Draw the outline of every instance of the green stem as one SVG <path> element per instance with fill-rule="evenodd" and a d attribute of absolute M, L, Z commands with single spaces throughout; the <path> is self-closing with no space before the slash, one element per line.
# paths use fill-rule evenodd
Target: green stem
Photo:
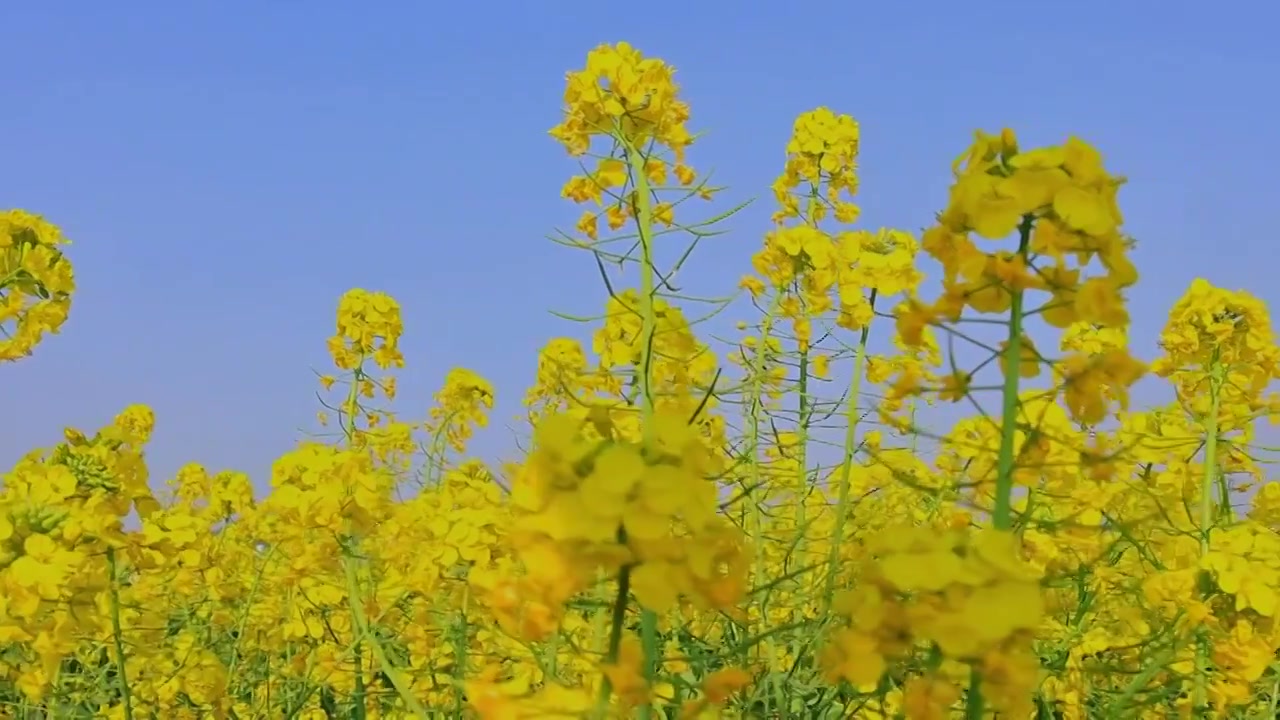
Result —
<path fill-rule="evenodd" d="M 605 662 L 610 663 L 616 662 L 619 656 L 620 647 L 630 591 L 630 577 L 632 568 L 629 564 L 622 567 L 618 579 L 618 588 L 612 609 L 611 616 L 609 638 L 609 647 Z"/>
<path fill-rule="evenodd" d="M 965 710 L 965 720 L 980 720 L 984 717 L 985 705 L 985 699 L 981 690 L 982 677 L 979 669 L 975 666 L 971 669 L 968 694 Z"/>
<path fill-rule="evenodd" d="M 278 546 L 272 545 L 266 556 L 262 559 L 249 593 L 243 605 L 237 625 L 236 640 L 232 647 L 230 659 L 227 668 L 227 687 L 229 691 L 232 689 L 240 657 L 241 644 L 245 636 L 245 629 L 249 621 L 254 601 L 258 597 L 262 584 L 263 579 L 269 564 L 275 556 Z"/>
<path fill-rule="evenodd" d="M 641 420 L 645 445 L 649 446 L 653 436 L 654 393 L 653 384 L 653 348 L 656 325 L 654 298 L 656 291 L 656 274 L 654 254 L 653 212 L 652 191 L 645 169 L 646 158 L 629 139 L 621 138 L 634 187 L 636 228 L 641 252 L 640 265 L 639 311 L 642 320 L 641 337 L 641 356 L 638 379 L 641 398 Z M 651 687 L 656 678 L 659 655 L 656 612 L 642 607 L 640 626 L 641 640 L 645 658 L 643 676 Z M 650 718 L 651 708 L 646 705 L 641 708 L 641 718 Z"/>
<path fill-rule="evenodd" d="M 463 689 L 468 670 L 468 653 L 470 641 L 470 627 L 468 615 L 470 607 L 470 588 L 464 579 L 462 586 L 463 595 L 461 611 L 458 621 L 458 625 L 455 629 L 454 648 L 454 717 L 460 718 L 464 716 L 464 707 L 465 703 Z"/>
<path fill-rule="evenodd" d="M 763 490 L 759 458 L 761 414 L 765 366 L 768 359 L 768 346 L 771 339 L 774 320 L 780 308 L 783 295 L 780 291 L 776 291 L 768 311 L 762 321 L 750 372 L 750 389 L 745 403 L 747 426 L 747 436 L 744 441 L 750 464 L 748 470 L 748 489 L 754 493 L 759 493 Z M 762 521 L 759 501 L 765 499 L 761 497 L 746 504 L 751 507 L 753 525 L 750 529 L 757 537 Z M 763 558 L 757 555 L 757 569 L 762 568 Z"/>
<path fill-rule="evenodd" d="M 111 622 L 118 675 L 125 719 L 130 720 L 134 718 L 131 690 L 127 675 L 126 656 L 123 641 L 118 584 L 118 566 L 114 548 L 108 547 L 107 552 L 108 569 L 110 580 Z"/>
<path fill-rule="evenodd" d="M 1205 441 L 1204 470 L 1201 489 L 1199 522 L 1201 534 L 1200 547 L 1202 555 L 1208 552 L 1210 543 L 1209 532 L 1214 523 L 1214 488 L 1218 475 L 1217 451 L 1219 430 L 1219 418 L 1221 402 L 1221 387 L 1224 375 L 1220 362 L 1215 357 L 1209 373 L 1210 389 L 1210 407 L 1208 416 L 1204 421 Z"/>
<path fill-rule="evenodd" d="M 834 526 L 827 559 L 827 573 L 823 601 L 823 616 L 828 611 L 833 600 L 838 573 L 839 552 L 841 547 L 851 493 L 852 466 L 856 452 L 857 430 L 860 419 L 860 399 L 862 383 L 864 378 L 870 328 L 869 324 L 862 328 L 855 354 L 853 374 L 846 406 L 846 429 L 836 508 Z M 869 306 L 874 310 L 878 292 L 873 288 L 868 297 Z"/>
<path fill-rule="evenodd" d="M 1012 494 L 1016 460 L 1015 449 L 1018 422 L 1020 367 L 1022 356 L 1023 314 L 1023 293 L 1021 289 L 1008 288 L 1011 298 L 1007 344 L 1005 350 L 1005 372 L 1002 391 L 1002 407 L 1000 447 L 998 452 L 996 485 L 992 521 L 994 527 L 999 530 L 1008 530 L 1012 528 Z M 1028 217 L 1020 224 L 1018 256 L 1026 256 L 1034 220 Z"/>
<path fill-rule="evenodd" d="M 908 401 L 908 405 L 909 421 L 912 428 L 916 428 L 916 424 L 918 409 L 918 397 L 912 396 Z M 909 444 L 912 456 L 916 456 L 918 451 L 918 442 L 919 434 L 913 430 L 910 434 Z"/>
<path fill-rule="evenodd" d="M 1168 651 L 1158 656 L 1144 667 L 1124 688 L 1117 699 L 1110 706 L 1106 717 L 1110 720 L 1118 720 L 1126 715 L 1130 710 L 1129 705 L 1142 689 L 1148 685 L 1156 676 L 1167 670 L 1169 664 L 1177 656 L 1175 651 Z"/>
<path fill-rule="evenodd" d="M 1221 389 L 1225 375 L 1218 353 L 1215 349 L 1209 370 L 1210 407 L 1207 416 L 1203 421 L 1205 437 L 1204 466 L 1200 496 L 1199 528 L 1200 532 L 1200 554 L 1202 558 L 1210 552 L 1210 535 L 1216 519 L 1214 497 L 1215 485 L 1219 477 L 1217 455 L 1219 436 L 1219 418 L 1221 403 Z M 1199 717 L 1208 711 L 1208 692 L 1207 687 L 1211 647 L 1207 629 L 1201 626 L 1197 633 L 1197 672 L 1195 682 L 1194 710 Z M 1208 576 L 1202 576 L 1201 583 L 1206 599 L 1211 590 Z"/>
<path fill-rule="evenodd" d="M 609 632 L 608 646 L 605 658 L 605 664 L 616 663 L 619 656 L 624 624 L 630 595 L 630 581 L 632 566 L 628 564 L 622 567 L 619 573 L 617 591 L 612 607 Z M 595 710 L 595 718 L 602 718 L 606 716 L 609 700 L 612 693 L 611 683 L 606 675 L 601 686 Z M 625 543 L 625 531 L 619 530 L 619 540 Z"/>
<path fill-rule="evenodd" d="M 642 348 L 637 380 L 639 384 L 643 425 L 646 441 L 652 436 L 651 423 L 647 422 L 652 416 L 654 411 L 654 396 L 652 384 L 653 342 L 656 330 L 656 320 L 654 310 L 654 297 L 656 292 L 655 263 L 653 252 L 653 209 L 650 185 L 644 167 L 645 159 L 642 153 L 630 144 L 625 143 L 625 154 L 629 165 L 634 186 L 635 206 L 635 216 L 640 252 L 639 305 L 637 309 L 642 321 L 640 343 Z"/>
<path fill-rule="evenodd" d="M 806 522 L 806 509 L 808 492 L 807 447 L 812 409 L 808 394 L 810 352 L 807 347 L 802 347 L 799 352 L 798 410 L 796 454 L 798 499 L 796 524 L 801 535 L 796 544 L 796 554 L 803 558 L 805 557 L 804 543 L 804 529 Z"/>
<path fill-rule="evenodd" d="M 747 427 L 745 447 L 749 464 L 747 474 L 747 489 L 756 496 L 747 499 L 743 508 L 749 508 L 749 514 L 744 510 L 743 522 L 752 537 L 761 537 L 764 525 L 762 504 L 768 495 L 763 486 L 759 453 L 764 375 L 768 359 L 768 348 L 772 335 L 773 325 L 784 296 L 781 288 L 775 288 L 769 309 L 762 319 L 750 373 L 748 396 L 745 403 Z M 775 651 L 774 638 L 770 635 L 761 643 L 754 644 L 751 649 L 757 660 L 773 657 Z M 766 559 L 762 551 L 754 556 L 754 577 L 758 579 L 767 577 Z M 761 617 L 767 619 L 770 593 L 766 592 L 757 597 Z"/>
<path fill-rule="evenodd" d="M 1015 443 L 1017 434 L 1023 325 L 1023 293 L 1021 289 L 1006 288 L 1011 297 L 1007 343 L 1004 352 L 1005 363 L 1002 391 L 1000 444 L 998 452 L 996 485 L 992 516 L 993 528 L 1006 532 L 1012 529 L 1012 493 L 1016 468 Z M 972 670 L 965 711 L 966 720 L 976 720 L 984 715 L 985 700 L 981 688 L 981 671 L 975 666 Z M 1027 253 L 1034 220 L 1028 215 L 1019 226 L 1019 243 L 1017 254 L 1024 259 Z"/>
<path fill-rule="evenodd" d="M 372 653 L 380 668 L 410 712 L 416 717 L 425 719 L 430 717 L 425 708 L 414 696 L 409 684 L 399 670 L 391 663 L 379 641 L 371 632 L 360 597 L 360 590 L 355 566 L 349 553 L 344 553 L 342 560 L 344 570 L 349 607 L 355 627 L 357 638 L 367 638 Z M 355 710 L 363 713 L 364 707 L 362 700 Z M 362 678 L 360 665 L 357 665 L 357 681 Z M 358 645 L 363 641 L 357 640 Z"/>

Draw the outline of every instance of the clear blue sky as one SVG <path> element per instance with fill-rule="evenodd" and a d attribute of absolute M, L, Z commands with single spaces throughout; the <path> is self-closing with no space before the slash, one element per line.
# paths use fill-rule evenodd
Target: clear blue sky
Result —
<path fill-rule="evenodd" d="M 493 379 L 503 397 L 493 432 L 476 449 L 490 455 L 510 447 L 503 426 L 533 374 L 533 353 L 549 336 L 577 332 L 546 309 L 588 313 L 600 308 L 601 290 L 588 257 L 553 246 L 543 236 L 577 217 L 557 191 L 574 166 L 545 132 L 557 120 L 563 75 L 600 42 L 626 40 L 675 64 L 694 111 L 694 127 L 710 131 L 692 159 L 732 187 L 730 198 L 763 200 L 733 221 L 731 234 L 704 249 L 685 283 L 715 293 L 729 288 L 757 247 L 769 213 L 767 191 L 795 114 L 821 104 L 855 115 L 862 124 L 865 223 L 920 229 L 944 203 L 949 164 L 979 127 L 1013 126 L 1027 145 L 1057 142 L 1074 132 L 1100 145 L 1110 166 L 1132 178 L 1122 197 L 1144 276 L 1132 299 L 1138 348 L 1148 354 L 1168 306 L 1197 274 L 1277 303 L 1275 208 L 1280 207 L 1276 29 L 1280 6 L 1266 2 L 887 3 L 850 2 L 447 3 L 135 2 L 8 3 L 3 10 L 0 205 L 42 212 L 71 237 L 80 288 L 69 324 L 27 361 L 0 368 L 0 465 L 58 438 L 63 425 L 98 426 L 130 402 L 150 403 L 159 415 L 151 459 L 160 478 L 188 460 L 248 471 L 263 482 L 273 457 L 290 448 L 316 411 L 312 368 L 323 368 L 337 297 L 352 285 L 389 291 L 404 304 L 410 369 L 402 380 L 401 412 L 423 411 L 447 368 L 464 363 Z"/>

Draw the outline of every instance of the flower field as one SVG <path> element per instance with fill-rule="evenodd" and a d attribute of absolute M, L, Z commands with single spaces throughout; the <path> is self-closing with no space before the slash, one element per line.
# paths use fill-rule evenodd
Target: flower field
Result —
<path fill-rule="evenodd" d="M 512 463 L 490 463 L 468 454 L 470 438 L 488 423 L 496 391 L 484 377 L 461 367 L 446 374 L 425 418 L 394 412 L 404 326 L 395 298 L 358 288 L 339 298 L 319 410 L 330 435 L 287 449 L 256 487 L 246 475 L 188 465 L 171 478 L 149 478 L 145 450 L 157 418 L 141 404 L 23 456 L 0 476 L 0 717 L 20 719 L 345 718 L 797 718 L 937 719 L 1280 718 L 1280 486 L 1268 482 L 1258 428 L 1280 412 L 1271 390 L 1280 358 L 1267 307 L 1252 295 L 1196 280 L 1168 313 L 1157 358 L 1130 355 L 1126 298 L 1141 288 L 1121 215 L 1123 178 L 1085 138 L 1022 148 L 1013 129 L 977 133 L 952 164 L 953 184 L 922 231 L 866 228 L 859 217 L 858 122 L 824 107 L 799 115 L 768 200 L 775 212 L 733 298 L 703 298 L 675 277 L 742 205 L 694 167 L 695 131 L 671 66 L 623 43 L 598 47 L 565 80 L 563 120 L 549 132 L 568 154 L 562 198 L 582 213 L 547 252 L 576 253 L 598 267 L 602 312 L 583 337 L 550 338 L 528 367 L 537 377 L 524 396 L 529 441 Z M 23 210 L 0 215 L 0 361 L 25 361 L 70 315 L 74 255 L 56 225 Z M 1157 379 L 1168 404 L 1139 408 L 1130 390 Z M 964 419 L 934 428 L 944 410 Z"/>

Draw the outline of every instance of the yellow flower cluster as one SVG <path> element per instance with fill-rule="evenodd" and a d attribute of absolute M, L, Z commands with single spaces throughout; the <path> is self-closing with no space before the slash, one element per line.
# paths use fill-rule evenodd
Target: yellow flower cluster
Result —
<path fill-rule="evenodd" d="M 448 373 L 443 387 L 436 396 L 437 404 L 430 412 L 429 430 L 441 433 L 451 447 L 458 452 L 464 451 L 468 441 L 472 436 L 475 428 L 484 428 L 488 421 L 487 411 L 493 409 L 494 391 L 492 385 L 473 371 L 463 368 L 455 368 Z"/>
<path fill-rule="evenodd" d="M 1172 309 L 1161 342 L 1166 355 L 1151 367 L 1155 373 L 1172 381 L 1179 398 L 1200 415 L 1214 412 L 1221 431 L 1238 430 L 1249 434 L 1252 422 L 1258 414 L 1277 407 L 1275 398 L 1264 395 L 1280 371 L 1280 354 L 1267 308 L 1260 300 L 1243 291 L 1230 291 L 1214 287 L 1202 279 L 1198 279 Z"/>
<path fill-rule="evenodd" d="M 683 416 L 663 413 L 654 417 L 645 444 L 619 442 L 606 419 L 586 429 L 581 421 L 566 415 L 549 418 L 540 423 L 525 475 L 514 489 L 517 506 L 529 512 L 516 526 L 578 551 L 583 559 L 614 571 L 631 565 L 630 584 L 642 606 L 668 611 L 682 596 L 705 608 L 730 608 L 744 589 L 743 556 L 740 536 L 718 512 L 717 486 L 709 480 L 710 454 Z"/>
<path fill-rule="evenodd" d="M 774 291 L 777 314 L 790 320 L 793 334 L 803 349 L 808 347 L 813 337 L 812 318 L 838 307 L 837 323 L 846 330 L 862 330 L 873 320 L 875 297 L 913 291 L 924 277 L 914 265 L 919 243 L 908 233 L 896 230 L 828 232 L 820 225 L 829 217 L 844 225 L 857 221 L 861 210 L 851 200 L 858 190 L 857 161 L 860 129 L 851 117 L 820 108 L 799 116 L 787 147 L 788 156 L 784 170 L 772 187 L 779 206 L 773 217 L 778 226 L 766 235 L 764 245 L 751 259 L 757 276 L 746 276 L 740 284 L 755 297 L 763 296 L 767 286 Z"/>
<path fill-rule="evenodd" d="M 4 330 L 0 343 L 0 362 L 16 360 L 28 356 L 46 333 L 57 333 L 67 319 L 75 286 L 72 266 L 63 254 L 61 246 L 67 244 L 59 229 L 39 216 L 18 210 L 0 212 L 0 329 Z"/>
<path fill-rule="evenodd" d="M 838 222 L 851 223 L 857 220 L 861 210 L 849 200 L 858 190 L 857 160 L 860 140 L 860 128 L 852 116 L 836 114 L 828 108 L 822 107 L 800 115 L 795 122 L 792 136 L 786 145 L 787 159 L 783 172 L 773 184 L 773 191 L 780 208 L 774 215 L 775 222 L 798 217 L 805 213 L 817 219 L 825 217 L 828 207 L 825 203 L 815 202 L 814 192 L 820 186 L 825 188 L 824 198 Z"/>
<path fill-rule="evenodd" d="M 622 156 L 612 153 L 598 158 L 593 172 L 572 177 L 562 188 L 562 196 L 578 203 L 591 201 L 604 210 L 587 210 L 579 217 L 575 230 L 592 242 L 599 238 L 599 223 L 602 213 L 611 232 L 644 215 L 669 227 L 675 223 L 673 202 L 652 203 L 650 188 L 665 186 L 672 175 L 682 187 L 693 186 L 697 175 L 685 162 L 686 149 L 694 140 L 688 130 L 689 106 L 678 97 L 679 87 L 674 81 L 674 69 L 659 59 L 646 57 L 627 43 L 599 46 L 589 53 L 585 69 L 568 73 L 564 98 L 564 120 L 549 131 L 574 157 L 587 153 L 594 138 L 608 138 Z M 673 157 L 665 158 L 652 153 L 640 158 L 639 149 L 654 143 L 671 151 Z M 696 189 L 698 195 L 709 200 L 714 189 L 703 186 Z"/>
<path fill-rule="evenodd" d="M 1137 274 L 1125 255 L 1129 242 L 1119 231 L 1122 218 L 1115 199 L 1123 180 L 1108 174 L 1096 149 L 1074 136 L 1062 145 L 1020 152 L 1011 130 L 994 136 L 979 132 L 975 143 L 955 166 L 956 176 L 949 202 L 935 226 L 925 233 L 922 247 L 945 267 L 944 294 L 936 309 L 951 318 L 964 306 L 983 313 L 1007 312 L 1015 292 L 1031 289 L 1052 292 L 1051 308 L 1045 309 L 1045 320 L 1059 329 L 1078 321 L 1113 327 L 1128 324 L 1119 291 L 1137 281 Z M 970 233 L 997 241 L 1021 229 L 1021 246 L 1018 252 L 985 253 L 970 238 Z M 1080 283 L 1080 271 L 1094 259 L 1100 260 L 1107 273 Z M 1027 251 L 1047 257 L 1053 263 L 1040 272 L 1028 265 Z"/>
<path fill-rule="evenodd" d="M 398 348 L 398 342 L 403 330 L 399 304 L 384 293 L 367 291 L 356 289 L 343 295 L 338 312 L 336 334 L 329 339 L 329 349 L 339 369 L 351 370 L 359 366 L 362 358 L 369 355 L 380 368 L 403 367 L 403 358 Z"/>
<path fill-rule="evenodd" d="M 872 560 L 855 589 L 845 592 L 833 608 L 847 619 L 848 626 L 834 633 L 824 652 L 824 664 L 829 677 L 863 687 L 874 688 L 887 668 L 887 659 L 909 654 L 921 641 L 934 645 L 940 651 L 934 672 L 940 669 L 941 658 L 976 663 L 982 668 L 1000 667 L 998 693 L 990 683 L 984 688 L 1000 712 L 1025 717 L 1031 711 L 1030 695 L 1038 676 L 1038 667 L 1030 646 L 1031 634 L 1040 624 L 1044 612 L 1040 586 L 1041 572 L 1021 560 L 1012 535 L 990 530 L 973 535 L 917 527 L 891 528 L 868 543 L 867 550 Z"/>
<path fill-rule="evenodd" d="M 689 112 L 667 64 L 623 44 L 599 46 L 566 81 L 564 120 L 551 132 L 573 156 L 594 159 L 560 194 L 591 207 L 560 243 L 624 271 L 605 275 L 604 315 L 587 330 L 547 341 L 523 398 L 521 452 L 499 469 L 467 454 L 496 404 L 496 387 L 469 368 L 451 368 L 424 414 L 409 420 L 397 411 L 401 306 L 384 293 L 355 288 L 339 298 L 328 373 L 320 374 L 323 429 L 278 457 L 261 492 L 246 474 L 187 465 L 162 484 L 149 479 L 145 448 L 157 421 L 148 407 L 130 406 L 93 434 L 68 428 L 60 440 L 18 458 L 0 478 L 0 718 L 437 718 L 483 720 L 562 718 L 851 718 L 881 720 L 1273 718 L 1280 695 L 1280 495 L 1257 426 L 1280 412 L 1273 390 L 1280 354 L 1267 309 L 1257 297 L 1196 280 L 1171 310 L 1150 366 L 1171 402 L 1138 408 L 1128 395 L 1148 365 L 1131 354 L 1126 295 L 1139 291 L 1117 200 L 1121 181 L 1083 139 L 1023 151 L 1012 131 L 979 134 L 955 165 L 946 207 L 924 234 L 858 228 L 858 123 L 823 107 L 797 118 L 774 194 L 778 209 L 740 284 L 747 308 L 680 288 L 685 261 L 718 220 L 685 221 L 683 200 L 714 195 L 687 165 Z M 0 358 L 19 359 L 65 320 L 74 284 L 59 230 L 32 214 L 0 214 Z M 702 322 L 748 308 L 737 339 L 718 338 Z M 934 299 L 925 300 L 920 250 L 943 265 Z M 974 409 L 944 429 L 930 412 L 939 401 Z"/>
<path fill-rule="evenodd" d="M 91 438 L 69 429 L 66 441 L 47 453 L 36 451 L 27 455 L 5 476 L 0 498 L 0 636 L 10 649 L 10 663 L 29 669 L 18 678 L 17 687 L 31 697 L 43 696 L 65 658 L 76 653 L 83 638 L 100 636 L 106 628 L 103 616 L 95 612 L 110 577 L 107 556 L 124 537 L 122 520 L 133 511 L 147 519 L 158 509 L 149 491 L 142 450 L 155 422 L 150 410 L 140 405 L 128 408 Z"/>
<path fill-rule="evenodd" d="M 562 142 L 572 155 L 580 155 L 586 152 L 593 136 L 611 136 L 616 132 L 640 144 L 652 139 L 675 150 L 678 155 L 693 140 L 686 126 L 690 107 L 678 97 L 678 88 L 673 79 L 675 69 L 657 58 L 645 58 L 641 52 L 626 43 L 598 46 L 588 54 L 586 68 L 568 74 L 564 96 L 565 118 L 552 132 L 553 137 Z"/>

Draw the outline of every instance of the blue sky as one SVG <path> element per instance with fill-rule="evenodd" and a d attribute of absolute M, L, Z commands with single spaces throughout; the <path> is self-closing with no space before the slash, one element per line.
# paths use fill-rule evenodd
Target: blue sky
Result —
<path fill-rule="evenodd" d="M 262 483 L 274 457 L 290 448 L 316 411 L 312 368 L 322 368 L 338 296 L 352 286 L 386 290 L 403 302 L 407 328 L 401 412 L 421 414 L 448 367 L 465 364 L 493 379 L 501 398 L 495 426 L 476 451 L 494 457 L 511 447 L 503 426 L 532 376 L 534 352 L 550 337 L 578 332 L 547 309 L 588 314 L 603 306 L 591 259 L 543 240 L 555 226 L 571 226 L 577 212 L 557 195 L 574 165 L 545 133 L 557 120 L 563 76 L 597 43 L 625 40 L 676 65 L 697 128 L 708 131 L 691 158 L 731 187 L 725 199 L 761 198 L 697 257 L 684 283 L 711 293 L 728 291 L 759 244 L 769 210 L 767 192 L 795 115 L 822 104 L 857 117 L 863 128 L 863 222 L 919 230 L 944 203 L 949 164 L 978 128 L 1014 127 L 1028 147 L 1078 134 L 1102 147 L 1110 167 L 1131 177 L 1122 199 L 1144 277 L 1131 299 L 1137 348 L 1148 356 L 1168 307 L 1196 275 L 1276 301 L 1274 211 L 1279 205 L 1275 26 L 1280 8 L 1265 2 L 926 3 L 782 2 L 517 3 L 135 2 L 123 3 L 18 3 L 4 9 L 1 205 L 44 213 L 71 238 L 80 287 L 70 323 L 30 359 L 0 369 L 0 464 L 57 439 L 64 424 L 95 428 L 130 402 L 149 403 L 159 414 L 151 465 L 160 478 L 188 461 L 249 471 Z"/>

